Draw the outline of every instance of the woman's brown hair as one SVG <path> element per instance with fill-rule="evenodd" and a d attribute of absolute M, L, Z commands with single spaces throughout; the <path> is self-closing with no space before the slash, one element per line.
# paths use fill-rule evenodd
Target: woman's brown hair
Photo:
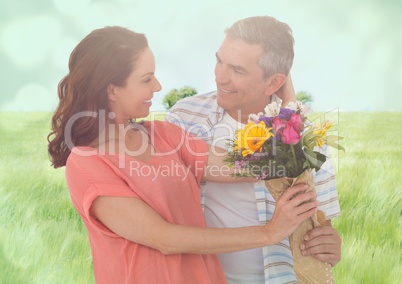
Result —
<path fill-rule="evenodd" d="M 48 137 L 48 151 L 54 168 L 65 166 L 68 157 L 71 152 L 72 147 L 88 145 L 98 137 L 104 126 L 100 120 L 109 114 L 109 103 L 107 89 L 109 85 L 124 86 L 128 77 L 134 68 L 135 62 L 140 52 L 149 46 L 143 34 L 136 33 L 121 27 L 105 27 L 91 32 L 77 45 L 70 55 L 69 64 L 69 72 L 60 82 L 58 86 L 59 103 L 52 118 L 52 130 Z"/>

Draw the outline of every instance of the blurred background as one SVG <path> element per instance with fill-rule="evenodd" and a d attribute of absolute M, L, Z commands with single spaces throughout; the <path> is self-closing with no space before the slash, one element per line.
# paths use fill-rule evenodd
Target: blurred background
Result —
<path fill-rule="evenodd" d="M 214 76 L 215 54 L 224 36 L 223 31 L 235 21 L 249 16 L 270 15 L 289 24 L 293 30 L 295 41 L 295 58 L 292 75 L 296 92 L 304 91 L 313 97 L 312 107 L 339 126 L 339 134 L 346 138 L 340 142 L 347 152 L 333 152 L 342 215 L 334 220 L 334 225 L 343 239 L 342 260 L 334 269 L 337 283 L 357 284 L 366 283 L 401 283 L 401 219 L 402 187 L 399 176 L 402 165 L 402 127 L 402 55 L 402 2 L 398 0 L 312 1 L 284 0 L 280 1 L 262 0 L 237 1 L 233 0 L 0 0 L 0 283 L 94 283 L 91 256 L 86 229 L 71 202 L 64 175 L 64 167 L 56 170 L 50 167 L 46 138 L 49 132 L 51 113 L 57 105 L 57 84 L 68 72 L 68 58 L 74 47 L 92 30 L 109 25 L 119 25 L 146 34 L 156 58 L 156 74 L 164 89 L 155 95 L 151 109 L 156 116 L 165 110 L 161 99 L 173 89 L 190 86 L 200 93 L 215 90 Z M 23 111 L 37 111 L 27 115 Z"/>
<path fill-rule="evenodd" d="M 56 87 L 59 81 L 66 74 L 69 55 L 77 43 L 92 30 L 109 25 L 120 25 L 145 34 L 156 57 L 156 74 L 164 89 L 154 97 L 152 111 L 163 111 L 162 99 L 171 89 L 186 86 L 194 87 L 199 93 L 215 90 L 214 76 L 215 54 L 224 36 L 223 30 L 239 19 L 257 15 L 270 15 L 289 24 L 293 29 L 295 40 L 295 59 L 292 75 L 296 91 L 305 91 L 312 95 L 314 110 L 327 111 L 337 108 L 344 111 L 402 111 L 402 57 L 399 53 L 402 49 L 402 25 L 401 14 L 402 2 L 395 0 L 316 1 L 310 0 L 303 1 L 289 0 L 278 1 L 262 0 L 237 1 L 229 0 L 173 0 L 167 1 L 143 0 L 0 0 L 0 111 L 53 111 L 57 103 Z"/>

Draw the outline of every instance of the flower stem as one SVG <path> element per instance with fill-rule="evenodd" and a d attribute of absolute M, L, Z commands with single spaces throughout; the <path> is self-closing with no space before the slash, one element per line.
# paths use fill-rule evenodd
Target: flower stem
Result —
<path fill-rule="evenodd" d="M 299 167 L 298 168 L 298 163 L 295 152 L 294 147 L 294 145 L 292 144 L 290 144 L 291 151 L 292 151 L 293 158 L 295 165 L 297 171 Z"/>

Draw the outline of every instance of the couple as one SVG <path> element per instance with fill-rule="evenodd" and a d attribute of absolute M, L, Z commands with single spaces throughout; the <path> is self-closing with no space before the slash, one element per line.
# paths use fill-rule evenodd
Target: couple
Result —
<path fill-rule="evenodd" d="M 235 179 L 228 176 L 217 176 L 204 169 L 207 165 L 224 166 L 221 148 L 230 132 L 247 122 L 248 114 L 261 112 L 276 92 L 285 104 L 295 99 L 289 73 L 293 58 L 293 40 L 289 26 L 270 17 L 254 17 L 238 21 L 226 31 L 226 36 L 216 54 L 217 61 L 215 71 L 218 92 L 192 97 L 177 103 L 167 116 L 167 120 L 174 123 L 156 122 L 135 123 L 135 119 L 149 115 L 150 99 L 161 87 L 154 74 L 155 64 L 153 55 L 144 36 L 119 27 L 109 27 L 93 31 L 79 43 L 70 56 L 69 73 L 59 84 L 59 105 L 52 119 L 52 132 L 49 136 L 49 150 L 54 168 L 66 166 L 66 178 L 74 206 L 80 214 L 88 230 L 97 283 L 245 283 L 296 283 L 289 246 L 287 238 L 300 222 L 311 216 L 319 206 L 330 218 L 340 213 L 332 174 L 324 171 L 316 173 L 316 186 L 318 197 L 312 193 L 304 193 L 306 187 L 302 185 L 292 187 L 275 203 L 265 187 L 248 179 Z M 331 228 L 329 219 L 326 226 L 315 229 L 307 234 L 302 249 L 303 253 L 335 265 L 340 259 L 340 239 L 335 229 Z M 130 169 L 133 161 L 147 168 L 170 164 L 191 170 L 189 175 L 177 172 L 152 178 L 143 172 Z M 200 180 L 207 181 L 201 198 L 199 188 Z M 204 205 L 206 223 L 200 204 L 201 200 Z M 172 123 L 185 127 L 186 132 Z"/>

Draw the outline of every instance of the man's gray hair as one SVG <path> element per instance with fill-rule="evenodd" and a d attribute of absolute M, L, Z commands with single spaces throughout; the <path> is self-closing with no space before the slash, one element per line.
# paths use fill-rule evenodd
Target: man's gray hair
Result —
<path fill-rule="evenodd" d="M 257 16 L 243 19 L 236 22 L 229 28 L 224 31 L 226 35 L 234 39 L 239 39 L 251 44 L 258 44 L 263 48 L 264 52 L 259 61 L 259 65 L 264 72 L 264 77 L 265 79 L 276 73 L 280 73 L 288 75 L 293 63 L 294 53 L 293 47 L 294 41 L 291 28 L 285 23 L 281 22 L 274 18 L 269 16 Z"/>

